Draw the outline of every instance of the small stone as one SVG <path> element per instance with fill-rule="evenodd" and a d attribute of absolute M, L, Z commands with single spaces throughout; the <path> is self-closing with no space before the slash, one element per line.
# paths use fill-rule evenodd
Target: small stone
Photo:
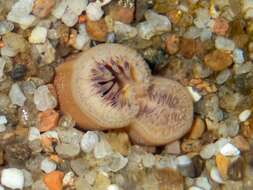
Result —
<path fill-rule="evenodd" d="M 64 175 L 63 182 L 63 186 L 73 186 L 74 184 L 74 180 L 75 174 L 71 171 L 69 172 Z"/>
<path fill-rule="evenodd" d="M 216 164 L 219 171 L 222 177 L 225 179 L 227 178 L 228 170 L 230 163 L 230 159 L 228 157 L 224 156 L 221 154 L 217 154 L 216 157 Z"/>
<path fill-rule="evenodd" d="M 204 61 L 205 64 L 213 70 L 215 71 L 219 71 L 223 70 L 228 67 L 233 63 L 231 54 L 221 50 L 215 50 L 205 56 Z"/>
<path fill-rule="evenodd" d="M 100 3 L 96 2 L 93 2 L 89 3 L 86 9 L 86 13 L 89 19 L 93 21 L 97 21 L 100 20 L 104 13 L 101 7 Z"/>
<path fill-rule="evenodd" d="M 36 108 L 40 111 L 46 111 L 48 109 L 52 109 L 57 106 L 57 101 L 53 95 L 51 93 L 46 85 L 44 85 L 37 88 L 34 94 L 34 102 L 36 106 Z"/>
<path fill-rule="evenodd" d="M 179 166 L 187 165 L 192 163 L 191 159 L 186 155 L 181 155 L 183 156 L 178 156 L 176 159 L 176 161 Z"/>
<path fill-rule="evenodd" d="M 218 35 L 220 35 L 225 36 L 227 33 L 229 29 L 229 24 L 227 20 L 223 18 L 217 18 L 214 20 L 213 31 L 213 32 L 217 34 Z"/>
<path fill-rule="evenodd" d="M 147 21 L 142 22 L 137 25 L 138 32 L 141 38 L 148 40 L 152 37 L 156 35 L 162 34 L 171 30 L 171 23 L 167 16 L 160 15 L 150 10 L 147 10 L 145 13 L 145 17 Z"/>
<path fill-rule="evenodd" d="M 136 28 L 131 26 L 118 21 L 117 20 L 114 24 L 114 31 L 116 35 L 118 40 L 120 41 L 129 39 L 134 38 L 137 34 L 138 33 Z"/>
<path fill-rule="evenodd" d="M 169 36 L 166 39 L 166 50 L 168 54 L 172 55 L 178 52 L 179 48 L 180 41 L 179 36 L 178 36 L 174 34 Z"/>
<path fill-rule="evenodd" d="M 205 190 L 211 190 L 212 188 L 210 183 L 209 182 L 207 177 L 198 177 L 196 180 L 196 185 L 201 188 Z"/>
<path fill-rule="evenodd" d="M 62 190 L 63 188 L 63 183 L 64 173 L 60 171 L 54 171 L 50 173 L 45 175 L 44 178 L 44 182 L 48 188 L 50 190 Z"/>
<path fill-rule="evenodd" d="M 117 21 L 121 22 L 125 24 L 129 24 L 133 21 L 134 17 L 134 10 L 136 10 L 132 7 L 116 6 L 114 6 L 110 12 L 109 14 L 112 18 L 115 21 Z"/>
<path fill-rule="evenodd" d="M 13 23 L 6 20 L 2 21 L 0 21 L 0 35 L 3 35 L 7 33 L 12 31 L 14 28 L 14 24 Z"/>
<path fill-rule="evenodd" d="M 6 47 L 0 48 L 1 52 L 0 52 L 2 56 L 12 57 L 16 56 L 18 52 L 14 49 L 8 46 L 4 46 Z"/>
<path fill-rule="evenodd" d="M 87 10 L 88 0 L 67 0 L 68 7 L 77 15 L 80 15 L 86 8 Z"/>
<path fill-rule="evenodd" d="M 1 56 L 0 59 L 0 82 L 4 76 L 4 70 L 6 62 L 5 59 L 4 60 Z"/>
<path fill-rule="evenodd" d="M 40 26 L 38 26 L 33 29 L 29 38 L 29 42 L 32 43 L 44 43 L 46 41 L 47 35 L 47 28 Z"/>
<path fill-rule="evenodd" d="M 57 166 L 55 163 L 55 162 L 52 161 L 47 158 L 46 158 L 41 162 L 40 169 L 46 173 L 50 173 L 56 170 Z"/>
<path fill-rule="evenodd" d="M 87 168 L 87 164 L 85 160 L 81 158 L 79 158 L 77 159 L 71 160 L 70 163 L 72 169 L 75 173 L 76 175 L 80 176 L 84 174 L 86 172 Z"/>
<path fill-rule="evenodd" d="M 14 80 L 20 80 L 24 78 L 26 74 L 27 70 L 27 69 L 26 65 L 20 64 L 16 64 L 13 68 L 11 74 L 11 78 Z"/>
<path fill-rule="evenodd" d="M 7 168 L 2 170 L 1 179 L 1 184 L 9 188 L 14 189 L 23 189 L 24 185 L 24 176 L 22 170 L 20 170 L 16 168 Z"/>
<path fill-rule="evenodd" d="M 67 159 L 72 158 L 73 158 L 79 155 L 80 151 L 80 146 L 72 144 L 68 144 L 60 143 L 62 144 L 58 144 L 55 149 L 57 153 L 58 154 L 62 157 Z"/>
<path fill-rule="evenodd" d="M 32 186 L 31 190 L 49 190 L 45 184 L 42 179 L 35 181 L 32 185 Z"/>
<path fill-rule="evenodd" d="M 2 115 L 0 115 L 0 125 L 6 124 L 8 122 L 6 116 Z"/>
<path fill-rule="evenodd" d="M 233 144 L 241 151 L 247 151 L 251 148 L 250 147 L 249 143 L 243 136 L 239 135 L 235 137 L 234 138 L 232 141 Z"/>
<path fill-rule="evenodd" d="M 29 130 L 28 139 L 29 141 L 33 141 L 41 138 L 39 129 L 34 127 L 31 127 Z"/>
<path fill-rule="evenodd" d="M 211 143 L 209 144 L 204 146 L 200 152 L 200 156 L 204 159 L 206 160 L 211 158 L 211 157 L 215 155 L 216 151 L 216 147 L 215 144 Z"/>
<path fill-rule="evenodd" d="M 187 88 L 192 97 L 194 101 L 194 102 L 198 102 L 201 98 L 202 97 L 200 93 L 193 89 L 193 87 L 189 86 Z"/>
<path fill-rule="evenodd" d="M 155 163 L 155 156 L 154 155 L 150 153 L 147 153 L 143 155 L 142 160 L 143 166 L 147 168 L 152 168 Z"/>
<path fill-rule="evenodd" d="M 240 64 L 244 63 L 245 60 L 244 55 L 244 51 L 242 49 L 236 48 L 235 48 L 233 52 L 233 59 L 236 64 Z"/>
<path fill-rule="evenodd" d="M 39 17 L 40 18 L 44 18 L 48 16 L 51 12 L 55 5 L 56 1 L 54 0 L 35 0 L 33 5 L 33 9 L 32 12 L 34 15 Z"/>
<path fill-rule="evenodd" d="M 56 51 L 52 45 L 49 41 L 45 41 L 47 42 L 42 44 L 37 44 L 35 45 L 36 49 L 38 52 L 41 58 L 41 61 L 44 63 L 48 64 L 52 63 L 55 59 L 55 51 Z"/>
<path fill-rule="evenodd" d="M 215 167 L 213 167 L 210 172 L 211 179 L 215 181 L 216 183 L 223 184 L 224 182 L 221 176 L 220 175 L 219 170 Z"/>
<path fill-rule="evenodd" d="M 59 19 L 62 18 L 63 15 L 67 7 L 68 6 L 67 1 L 62 1 L 58 2 L 52 12 L 52 16 L 53 15 L 57 18 Z"/>
<path fill-rule="evenodd" d="M 88 131 L 83 135 L 80 145 L 83 152 L 88 153 L 92 151 L 95 147 L 98 142 L 99 142 L 99 138 L 96 132 L 90 131 Z"/>
<path fill-rule="evenodd" d="M 187 190 L 203 190 L 203 189 L 196 186 L 192 186 Z"/>
<path fill-rule="evenodd" d="M 185 153 L 195 152 L 199 152 L 202 148 L 202 141 L 201 143 L 200 139 L 187 139 L 183 141 L 181 145 L 182 151 Z"/>
<path fill-rule="evenodd" d="M 112 184 L 108 186 L 106 190 L 120 190 L 119 186 L 115 184 Z"/>
<path fill-rule="evenodd" d="M 180 52 L 183 56 L 184 57 L 188 59 L 192 58 L 195 54 L 197 54 L 200 49 L 200 47 L 201 43 L 194 39 L 191 39 L 183 38 L 180 43 Z"/>
<path fill-rule="evenodd" d="M 108 167 L 110 171 L 115 172 L 116 172 L 122 169 L 126 166 L 128 162 L 128 158 L 126 158 L 119 153 L 115 153 L 111 155 L 110 154 L 109 160 Z"/>
<path fill-rule="evenodd" d="M 108 29 L 106 23 L 104 19 L 100 19 L 99 21 L 92 21 L 88 19 L 86 25 L 87 27 L 87 31 L 91 39 L 102 42 L 106 41 L 108 32 Z"/>
<path fill-rule="evenodd" d="M 204 168 L 205 163 L 204 160 L 203 161 L 199 155 L 195 155 L 197 156 L 192 157 L 192 162 L 194 170 L 194 175 L 192 176 L 197 177 L 199 177 L 201 175 Z"/>
<path fill-rule="evenodd" d="M 204 132 L 206 127 L 204 122 L 200 117 L 196 117 L 195 119 L 189 135 L 189 138 L 193 139 L 197 139 L 201 137 L 202 137 L 202 136 Z"/>
<path fill-rule="evenodd" d="M 61 128 L 58 128 L 56 129 L 61 142 L 63 143 L 77 145 L 79 146 L 80 143 L 83 135 L 83 133 L 79 130 L 75 128 L 67 128 L 69 129 L 63 128 L 65 129 Z"/>
<path fill-rule="evenodd" d="M 33 182 L 33 180 L 31 172 L 30 172 L 27 170 L 26 169 L 22 169 L 22 170 L 24 177 L 24 187 L 28 187 L 32 186 Z"/>
<path fill-rule="evenodd" d="M 18 84 L 16 83 L 14 83 L 11 87 L 9 94 L 9 96 L 11 100 L 12 104 L 15 104 L 19 106 L 23 106 L 26 100 L 26 98 L 20 88 Z"/>
<path fill-rule="evenodd" d="M 225 156 L 236 156 L 240 155 L 240 151 L 232 144 L 230 143 L 225 144 L 220 150 L 220 153 Z"/>
<path fill-rule="evenodd" d="M 42 132 L 48 131 L 53 129 L 57 127 L 58 122 L 59 118 L 59 113 L 52 109 L 48 109 L 48 110 L 41 112 L 38 114 L 39 131 Z"/>
<path fill-rule="evenodd" d="M 96 144 L 94 150 L 94 154 L 95 158 L 100 159 L 110 155 L 111 153 L 112 155 L 112 148 L 110 144 L 104 139 L 101 139 L 99 143 Z"/>
<path fill-rule="evenodd" d="M 239 114 L 239 118 L 240 122 L 244 122 L 248 120 L 250 118 L 251 114 L 251 110 L 248 109 L 243 111 Z"/>
<path fill-rule="evenodd" d="M 96 178 L 95 183 L 93 187 L 94 189 L 99 190 L 104 190 L 111 184 L 108 174 L 107 176 L 105 172 L 105 174 L 101 172 L 96 176 Z"/>
<path fill-rule="evenodd" d="M 177 155 L 181 153 L 180 145 L 180 141 L 175 141 L 173 142 L 172 142 L 166 145 L 165 148 L 166 153 L 171 154 L 176 154 Z"/>
<path fill-rule="evenodd" d="M 238 181 L 243 179 L 244 166 L 243 159 L 239 158 L 238 159 L 232 162 L 228 169 L 228 176 L 231 180 Z"/>
<path fill-rule="evenodd" d="M 70 27 L 74 26 L 77 22 L 78 20 L 78 15 L 73 12 L 68 6 L 64 13 L 62 17 L 62 22 L 69 27 Z"/>
<path fill-rule="evenodd" d="M 216 83 L 220 85 L 224 83 L 230 78 L 232 74 L 230 70 L 228 69 L 226 69 L 222 71 L 217 75 L 216 79 Z"/>
<path fill-rule="evenodd" d="M 235 45 L 234 41 L 231 40 L 220 36 L 218 36 L 217 38 L 216 36 L 215 43 L 215 47 L 220 50 L 229 51 L 233 51 L 235 49 Z"/>
<path fill-rule="evenodd" d="M 123 132 L 115 133 L 111 132 L 106 134 L 106 138 L 107 140 L 111 146 L 113 150 L 113 151 L 118 152 L 123 155 L 126 156 L 128 155 L 131 145 L 129 138 L 128 134 Z"/>

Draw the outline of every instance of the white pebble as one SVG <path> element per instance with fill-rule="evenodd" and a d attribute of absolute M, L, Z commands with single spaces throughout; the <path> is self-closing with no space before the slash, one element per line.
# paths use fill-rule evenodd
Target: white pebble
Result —
<path fill-rule="evenodd" d="M 239 120 L 242 122 L 246 122 L 244 121 L 248 120 L 251 115 L 251 110 L 248 109 L 243 111 L 239 114 Z"/>
<path fill-rule="evenodd" d="M 188 189 L 189 190 L 203 190 L 203 189 L 196 186 L 193 186 Z"/>
<path fill-rule="evenodd" d="M 1 180 L 1 184 L 9 188 L 14 189 L 23 189 L 24 185 L 24 176 L 22 170 L 21 170 L 14 168 L 9 168 L 7 169 L 3 169 L 2 171 Z"/>
<path fill-rule="evenodd" d="M 230 39 L 219 36 L 217 38 L 216 36 L 215 43 L 215 47 L 218 49 L 230 51 L 233 51 L 235 49 L 235 45 L 234 41 L 230 40 Z"/>
<path fill-rule="evenodd" d="M 70 186 L 74 184 L 74 178 L 75 174 L 71 171 L 67 173 L 64 175 L 63 181 L 63 185 L 66 186 Z"/>
<path fill-rule="evenodd" d="M 36 108 L 40 111 L 46 111 L 48 109 L 56 107 L 57 103 L 57 101 L 56 99 L 51 93 L 46 85 L 44 85 L 39 87 L 38 87 L 34 93 L 34 102 L 36 106 Z"/>
<path fill-rule="evenodd" d="M 4 75 L 4 69 L 6 62 L 3 58 L 0 57 L 0 82 L 3 77 Z"/>
<path fill-rule="evenodd" d="M 67 3 L 69 8 L 77 15 L 79 15 L 87 8 L 88 0 L 66 0 L 69 2 Z"/>
<path fill-rule="evenodd" d="M 40 169 L 46 173 L 51 173 L 49 172 L 55 171 L 57 166 L 55 162 L 52 161 L 47 158 L 46 158 L 41 162 Z"/>
<path fill-rule="evenodd" d="M 211 143 L 206 145 L 205 145 L 200 152 L 200 156 L 204 159 L 209 159 L 213 156 L 214 156 L 216 152 L 216 148 L 215 144 Z"/>
<path fill-rule="evenodd" d="M 186 155 L 181 155 L 183 156 L 178 156 L 176 159 L 177 165 L 182 166 L 188 165 L 192 163 L 191 159 Z"/>
<path fill-rule="evenodd" d="M 40 132 L 38 128 L 34 127 L 32 127 L 29 129 L 28 140 L 31 141 L 36 140 L 41 138 Z"/>
<path fill-rule="evenodd" d="M 80 144 L 81 148 L 83 152 L 87 153 L 91 152 L 95 147 L 97 143 L 98 145 L 99 139 L 99 138 L 96 132 L 90 131 L 89 131 L 85 133 L 82 138 Z"/>
<path fill-rule="evenodd" d="M 12 57 L 16 56 L 18 52 L 12 48 L 8 46 L 6 46 L 0 49 L 1 51 L 1 55 L 3 56 Z"/>
<path fill-rule="evenodd" d="M 225 144 L 220 150 L 220 153 L 225 156 L 236 156 L 240 155 L 240 150 L 232 144 L 230 143 Z"/>
<path fill-rule="evenodd" d="M 94 154 L 95 158 L 99 159 L 104 158 L 107 156 L 111 155 L 113 151 L 112 152 L 112 148 L 110 144 L 104 139 L 103 139 L 98 143 L 96 144 L 94 150 Z"/>
<path fill-rule="evenodd" d="M 244 57 L 244 53 L 243 50 L 242 50 L 238 48 L 236 48 L 235 50 L 234 48 L 233 55 L 233 59 L 236 64 L 241 64 L 245 61 Z"/>
<path fill-rule="evenodd" d="M 104 12 L 101 7 L 100 3 L 94 2 L 92 2 L 88 4 L 86 11 L 86 13 L 89 19 L 94 21 L 101 20 L 99 19 L 103 16 Z"/>
<path fill-rule="evenodd" d="M 0 124 L 0 132 L 2 132 L 6 131 L 6 126 L 4 124 Z"/>
<path fill-rule="evenodd" d="M 55 7 L 52 12 L 52 15 L 59 19 L 62 18 L 63 15 L 68 5 L 66 0 L 62 0 L 64 1 L 60 1 Z"/>
<path fill-rule="evenodd" d="M 215 167 L 213 167 L 210 172 L 211 179 L 215 181 L 215 182 L 220 184 L 224 183 L 224 182 L 217 168 Z"/>
<path fill-rule="evenodd" d="M 44 43 L 46 41 L 47 35 L 47 28 L 39 26 L 38 26 L 33 29 L 29 38 L 29 42 L 32 43 Z"/>
<path fill-rule="evenodd" d="M 70 27 L 74 26 L 77 22 L 78 20 L 78 15 L 73 12 L 70 8 L 67 8 L 62 17 L 62 22 L 66 25 Z"/>
<path fill-rule="evenodd" d="M 108 190 L 119 190 L 119 188 L 116 184 L 112 184 L 108 186 L 107 189 Z"/>
<path fill-rule="evenodd" d="M 7 122 L 6 116 L 2 115 L 0 115 L 0 125 L 8 123 Z"/>
<path fill-rule="evenodd" d="M 193 87 L 189 86 L 187 88 L 190 93 L 192 97 L 195 102 L 198 102 L 201 98 L 202 97 L 200 93 L 198 93 L 195 89 L 194 91 Z"/>
<path fill-rule="evenodd" d="M 209 182 L 207 177 L 198 177 L 196 180 L 196 185 L 201 188 L 205 190 L 211 190 L 212 188 Z"/>
<path fill-rule="evenodd" d="M 18 84 L 16 83 L 14 83 L 11 87 L 9 94 L 9 96 L 11 100 L 12 104 L 19 105 L 19 106 L 23 106 L 26 100 L 26 98 L 20 88 Z"/>

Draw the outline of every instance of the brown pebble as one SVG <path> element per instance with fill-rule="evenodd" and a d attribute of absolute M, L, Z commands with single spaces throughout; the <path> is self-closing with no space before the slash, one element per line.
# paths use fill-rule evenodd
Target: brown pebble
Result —
<path fill-rule="evenodd" d="M 169 154 L 176 154 L 176 155 L 181 153 L 180 145 L 180 141 L 175 141 L 171 143 L 170 143 L 165 146 L 165 152 Z"/>
<path fill-rule="evenodd" d="M 192 128 L 189 134 L 189 138 L 192 139 L 197 139 L 201 137 L 204 132 L 206 127 L 204 122 L 200 117 L 196 117 L 193 124 Z"/>
<path fill-rule="evenodd" d="M 215 71 L 219 71 L 223 70 L 231 65 L 233 62 L 231 54 L 221 50 L 215 50 L 205 56 L 204 61 L 205 64 L 213 70 Z"/>
<path fill-rule="evenodd" d="M 87 20 L 87 31 L 89 35 L 91 38 L 91 39 L 102 42 L 106 41 L 108 31 L 106 23 L 104 19 L 100 19 L 102 20 L 96 21 Z"/>
<path fill-rule="evenodd" d="M 129 138 L 127 134 L 128 133 L 122 132 L 117 133 L 115 132 L 111 132 L 106 134 L 106 137 L 108 141 L 112 147 L 112 148 L 115 152 L 119 152 L 121 154 L 125 156 L 128 155 L 129 151 L 131 146 Z"/>
<path fill-rule="evenodd" d="M 168 54 L 172 54 L 171 55 L 176 53 L 179 49 L 179 44 L 180 40 L 178 36 L 174 34 L 169 36 L 168 36 L 165 43 L 166 43 L 166 50 Z"/>
<path fill-rule="evenodd" d="M 182 152 L 186 153 L 193 152 L 199 152 L 201 150 L 202 146 L 202 144 L 200 140 L 196 139 L 197 140 L 193 139 L 187 139 L 183 141 L 181 145 Z"/>
<path fill-rule="evenodd" d="M 232 141 L 232 142 L 236 147 L 240 149 L 240 151 L 247 151 L 251 148 L 250 147 L 249 143 L 243 136 L 239 135 L 235 137 L 234 137 Z"/>
<path fill-rule="evenodd" d="M 231 180 L 235 180 L 236 181 L 241 180 L 243 179 L 244 165 L 243 160 L 242 158 L 238 158 L 238 159 L 231 163 L 228 170 L 228 176 Z"/>
<path fill-rule="evenodd" d="M 180 52 L 182 55 L 184 57 L 188 59 L 192 58 L 193 56 L 198 54 L 202 52 L 203 50 L 202 43 L 199 41 L 192 39 L 188 39 L 184 38 L 181 40 L 180 47 Z"/>
<path fill-rule="evenodd" d="M 134 7 L 130 8 L 131 7 L 116 6 L 114 7 L 113 7 L 110 13 L 109 13 L 113 19 L 113 20 L 122 22 L 126 24 L 130 24 L 133 21 L 134 17 L 134 11 L 135 11 Z"/>
<path fill-rule="evenodd" d="M 183 179 L 184 179 L 182 175 L 178 172 L 174 170 L 170 169 L 164 169 L 162 170 L 158 170 L 156 173 L 156 177 L 159 183 L 159 190 L 183 190 L 184 188 L 184 183 Z"/>
<path fill-rule="evenodd" d="M 226 35 L 229 29 L 229 24 L 227 20 L 223 18 L 216 18 L 214 21 L 213 32 L 219 35 L 224 35 L 222 36 Z"/>
<path fill-rule="evenodd" d="M 56 1 L 54 0 L 35 0 L 33 7 L 32 13 L 37 16 L 41 18 L 47 17 L 50 13 L 52 10 L 54 6 Z"/>

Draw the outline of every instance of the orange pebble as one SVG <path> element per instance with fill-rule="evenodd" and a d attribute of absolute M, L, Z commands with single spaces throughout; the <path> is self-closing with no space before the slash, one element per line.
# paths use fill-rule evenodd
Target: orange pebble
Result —
<path fill-rule="evenodd" d="M 55 128 L 57 125 L 59 118 L 59 113 L 52 109 L 49 109 L 45 111 L 38 114 L 39 120 L 39 130 L 42 132 L 48 131 Z"/>
<path fill-rule="evenodd" d="M 5 46 L 4 42 L 0 40 L 0 48 L 3 48 Z"/>
<path fill-rule="evenodd" d="M 227 34 L 229 28 L 229 24 L 227 20 L 223 18 L 219 18 L 215 19 L 215 20 L 213 28 L 214 33 L 218 34 L 219 35 L 226 35 L 226 32 Z"/>
<path fill-rule="evenodd" d="M 85 15 L 80 15 L 79 18 L 79 20 L 78 20 L 80 24 L 85 23 L 86 23 L 87 19 L 87 16 Z"/>
<path fill-rule="evenodd" d="M 48 174 L 44 176 L 44 182 L 48 188 L 50 190 L 62 190 L 63 188 L 63 184 L 62 180 L 63 182 L 64 173 L 60 171 L 54 171 L 50 173 L 48 173 Z"/>

